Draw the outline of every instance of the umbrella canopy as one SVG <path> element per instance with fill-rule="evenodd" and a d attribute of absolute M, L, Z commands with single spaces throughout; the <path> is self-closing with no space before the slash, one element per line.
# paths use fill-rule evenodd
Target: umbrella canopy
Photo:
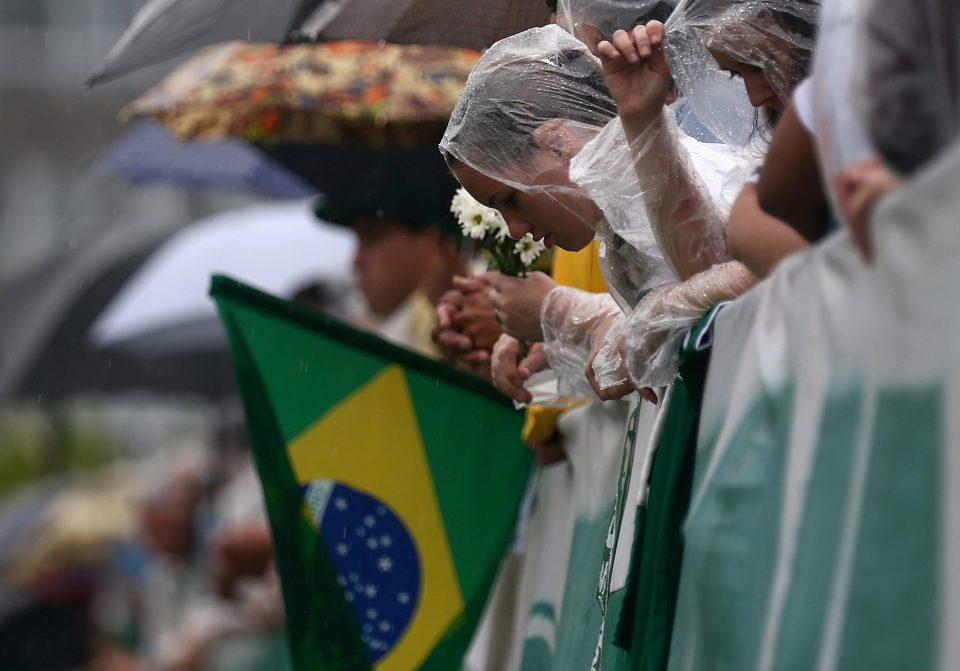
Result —
<path fill-rule="evenodd" d="M 264 41 L 283 41 L 287 35 L 321 0 L 178 0 L 148 0 L 136 15 L 130 25 L 109 53 L 100 68 L 88 78 L 85 84 L 89 87 L 114 79 L 122 75 L 216 43 L 242 39 Z"/>
<path fill-rule="evenodd" d="M 237 42 L 210 48 L 187 62 L 156 87 L 124 109 L 124 116 L 149 115 L 162 123 L 180 139 L 218 139 L 232 138 L 275 143 L 333 143 L 366 142 L 408 144 L 436 143 L 479 53 L 460 48 L 381 44 L 358 41 L 343 41 L 318 44 L 281 45 Z"/>
<path fill-rule="evenodd" d="M 119 175 L 136 184 L 164 182 L 183 187 L 238 190 L 276 198 L 304 198 L 316 191 L 301 178 L 247 144 L 239 141 L 205 142 L 178 142 L 158 123 L 142 119 L 101 155 L 95 163 L 99 169 Z"/>
<path fill-rule="evenodd" d="M 89 337 L 98 347 L 140 342 L 151 336 L 154 342 L 166 341 L 175 350 L 196 342 L 223 342 L 215 308 L 207 295 L 211 275 L 229 274 L 270 293 L 287 296 L 317 280 L 349 277 L 356 244 L 355 236 L 351 230 L 317 221 L 308 201 L 281 205 L 264 205 L 212 218 L 183 229 L 151 254 L 150 258 L 134 273 L 93 324 Z M 171 336 L 177 329 L 182 332 L 181 345 L 174 345 Z M 212 324 L 215 328 L 215 335 L 202 329 Z"/>
<path fill-rule="evenodd" d="M 176 233 L 135 240 L 108 236 L 76 257 L 57 258 L 0 295 L 0 323 L 7 325 L 0 334 L 0 398 L 39 396 L 45 401 L 81 392 L 110 392 L 140 389 L 166 393 L 191 393 L 217 398 L 235 394 L 231 360 L 221 331 L 217 330 L 213 306 L 206 297 L 210 273 L 229 271 L 267 290 L 287 295 L 303 284 L 346 274 L 353 251 L 352 232 L 315 221 L 310 200 L 256 207 L 212 216 Z M 258 250 L 239 255 L 240 238 L 250 237 Z M 146 302 L 131 307 L 131 299 Z"/>
<path fill-rule="evenodd" d="M 296 32 L 297 36 L 323 40 L 360 39 L 389 42 L 399 44 L 421 44 L 455 46 L 481 51 L 503 38 L 549 22 L 551 13 L 543 0 L 406 0 L 402 2 L 386 2 L 382 0 L 329 0 L 318 6 Z"/>

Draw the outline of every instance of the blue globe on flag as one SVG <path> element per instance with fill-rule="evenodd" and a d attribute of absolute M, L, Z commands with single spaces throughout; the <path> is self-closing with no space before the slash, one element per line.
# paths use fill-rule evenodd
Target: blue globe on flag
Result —
<path fill-rule="evenodd" d="M 422 579 L 420 562 L 413 539 L 400 518 L 387 505 L 370 495 L 332 480 L 314 480 L 302 486 L 304 501 L 312 516 L 331 558 L 346 599 L 351 605 L 372 663 L 376 663 L 394 647 L 411 622 L 419 598 Z"/>

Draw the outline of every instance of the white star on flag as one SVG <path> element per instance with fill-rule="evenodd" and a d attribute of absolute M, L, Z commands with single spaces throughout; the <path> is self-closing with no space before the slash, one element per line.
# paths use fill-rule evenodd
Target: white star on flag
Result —
<path fill-rule="evenodd" d="M 391 571 L 393 567 L 393 563 L 391 559 L 386 556 L 382 556 L 378 561 L 378 567 L 380 571 L 385 573 Z"/>

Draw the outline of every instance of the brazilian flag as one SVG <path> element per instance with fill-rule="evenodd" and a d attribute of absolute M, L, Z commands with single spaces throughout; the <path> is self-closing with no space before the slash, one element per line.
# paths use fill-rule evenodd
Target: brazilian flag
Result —
<path fill-rule="evenodd" d="M 254 456 L 265 495 L 283 591 L 291 649 L 297 670 L 367 670 L 394 671 L 457 669 L 475 629 L 499 563 L 513 537 L 516 516 L 530 472 L 531 458 L 519 439 L 522 417 L 487 383 L 391 344 L 302 306 L 274 298 L 225 277 L 214 277 L 211 291 L 228 334 Z"/>

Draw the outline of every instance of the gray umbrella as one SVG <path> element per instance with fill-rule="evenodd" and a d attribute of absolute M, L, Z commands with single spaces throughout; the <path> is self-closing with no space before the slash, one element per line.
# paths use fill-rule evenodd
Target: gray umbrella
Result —
<path fill-rule="evenodd" d="M 336 310 L 340 296 L 351 288 L 340 281 L 347 277 L 355 242 L 351 231 L 315 220 L 310 200 L 283 203 L 264 203 L 207 217 L 184 228 L 145 229 L 134 226 L 117 226 L 75 251 L 51 260 L 0 293 L 0 382 L 0 401 L 13 397 L 53 400 L 84 392 L 108 393 L 133 390 L 196 395 L 217 399 L 235 394 L 230 353 L 215 310 L 206 295 L 211 273 L 231 272 L 268 291 L 286 296 L 305 286 L 319 284 L 336 292 L 327 306 Z"/>
<path fill-rule="evenodd" d="M 104 63 L 84 82 L 87 87 L 95 86 L 146 66 L 155 64 L 215 43 L 244 39 L 258 41 L 283 41 L 292 28 L 300 24 L 305 16 L 319 4 L 322 0 L 149 0 L 136 15 L 131 24 L 108 54 Z"/>
<path fill-rule="evenodd" d="M 111 299 L 156 247 L 173 232 L 172 228 L 165 231 L 127 233 L 116 229 L 81 251 L 57 256 L 6 288 L 0 295 L 0 320 L 9 327 L 0 330 L 0 401 L 16 397 L 31 397 L 44 402 L 82 391 L 115 391 L 144 388 L 162 392 L 192 393 L 215 398 L 232 394 L 232 374 L 226 349 L 219 355 L 200 355 L 145 359 L 120 350 L 90 347 L 87 335 L 90 326 Z"/>
<path fill-rule="evenodd" d="M 86 82 L 88 88 L 136 70 L 218 42 L 237 40 L 284 42 L 307 39 L 316 40 L 355 39 L 410 44 L 454 46 L 482 50 L 502 38 L 548 22 L 550 11 L 543 0 L 149 0 L 108 55 L 105 62 Z"/>

